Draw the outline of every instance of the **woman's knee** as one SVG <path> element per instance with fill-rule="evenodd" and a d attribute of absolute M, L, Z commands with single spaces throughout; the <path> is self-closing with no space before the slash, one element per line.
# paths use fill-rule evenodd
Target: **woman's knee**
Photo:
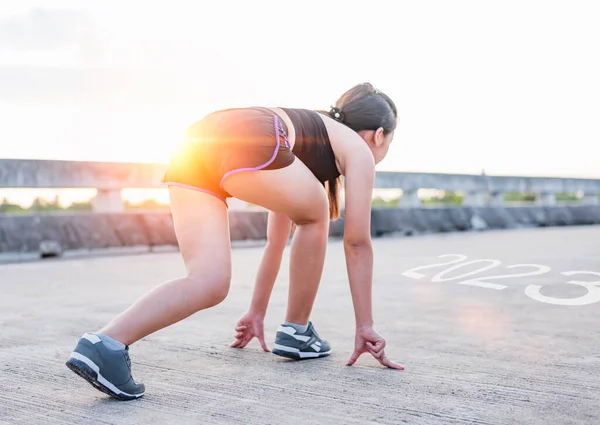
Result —
<path fill-rule="evenodd" d="M 211 307 L 217 305 L 226 299 L 230 288 L 231 275 L 230 271 L 223 271 L 212 273 L 192 273 L 188 274 L 187 278 L 194 289 L 192 291 L 198 299 L 202 298 L 206 302 L 207 300 Z"/>
<path fill-rule="evenodd" d="M 329 221 L 329 206 L 326 194 L 324 192 L 311 198 L 310 206 L 305 208 L 300 209 L 291 217 L 293 222 L 298 226 L 309 225 L 327 225 Z"/>

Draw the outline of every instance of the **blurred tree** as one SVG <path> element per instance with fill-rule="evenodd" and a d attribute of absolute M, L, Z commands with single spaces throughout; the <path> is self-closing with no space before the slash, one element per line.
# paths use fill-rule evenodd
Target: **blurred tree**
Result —
<path fill-rule="evenodd" d="M 437 204 L 452 205 L 461 205 L 463 200 L 463 196 L 459 195 L 455 192 L 451 191 L 445 191 L 442 196 L 435 196 L 424 200 L 421 202 L 425 205 L 433 205 Z"/>
<path fill-rule="evenodd" d="M 10 203 L 7 198 L 4 198 L 1 205 L 0 203 L 0 214 L 22 214 L 26 212 L 26 210 L 19 205 L 13 204 Z"/>
<path fill-rule="evenodd" d="M 504 195 L 504 198 L 505 202 L 534 202 L 536 199 L 536 195 L 533 193 L 515 193 L 509 192 Z"/>
<path fill-rule="evenodd" d="M 556 194 L 556 200 L 560 202 L 575 202 L 580 201 L 579 197 L 575 194 L 569 193 L 558 193 L 560 194 Z"/>
<path fill-rule="evenodd" d="M 81 202 L 75 202 L 70 205 L 66 209 L 70 211 L 83 212 L 91 212 L 92 210 L 92 205 L 91 201 L 85 201 Z"/>
<path fill-rule="evenodd" d="M 400 198 L 398 197 L 390 199 L 384 199 L 379 196 L 375 196 L 373 199 L 372 203 L 372 207 L 375 208 L 392 208 L 397 207 Z"/>
<path fill-rule="evenodd" d="M 132 203 L 129 201 L 125 201 L 125 211 L 138 210 L 167 210 L 170 208 L 168 204 L 164 204 L 160 203 L 152 199 L 148 199 L 138 203 Z"/>

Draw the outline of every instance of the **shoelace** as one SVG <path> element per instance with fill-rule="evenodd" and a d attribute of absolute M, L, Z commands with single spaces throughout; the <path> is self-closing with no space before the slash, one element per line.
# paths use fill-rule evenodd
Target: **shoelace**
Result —
<path fill-rule="evenodd" d="M 313 334 L 316 338 L 321 339 L 316 330 L 312 325 L 311 328 Z"/>
<path fill-rule="evenodd" d="M 128 347 L 126 347 L 124 355 L 126 355 L 125 356 L 129 371 L 131 372 L 131 362 L 130 357 L 128 351 Z"/>

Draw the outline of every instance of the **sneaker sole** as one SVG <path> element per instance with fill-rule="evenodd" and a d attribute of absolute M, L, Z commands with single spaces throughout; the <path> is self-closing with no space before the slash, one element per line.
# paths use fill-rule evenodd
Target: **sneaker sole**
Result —
<path fill-rule="evenodd" d="M 331 354 L 331 350 L 322 353 L 310 352 L 301 352 L 296 349 L 288 347 L 280 346 L 279 344 L 275 344 L 275 346 L 272 350 L 272 353 L 279 356 L 297 360 L 303 360 L 319 358 L 326 357 Z M 290 350 L 297 350 L 295 351 L 288 351 Z"/>
<path fill-rule="evenodd" d="M 103 381 L 111 385 L 104 377 L 93 369 L 85 362 L 70 356 L 65 365 L 72 371 L 81 377 L 98 390 L 120 401 L 128 401 L 137 399 L 144 395 L 144 393 L 137 395 L 132 395 L 121 392 L 117 393 L 104 384 Z M 91 362 L 87 357 L 86 359 Z"/>

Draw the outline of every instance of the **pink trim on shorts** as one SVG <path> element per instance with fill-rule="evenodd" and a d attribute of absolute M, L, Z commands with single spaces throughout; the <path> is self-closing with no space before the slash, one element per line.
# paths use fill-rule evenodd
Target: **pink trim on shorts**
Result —
<path fill-rule="evenodd" d="M 273 154 L 271 158 L 265 163 L 259 166 L 255 167 L 251 167 L 235 169 L 228 172 L 223 176 L 220 182 L 220 188 L 223 189 L 223 185 L 224 181 L 228 176 L 238 172 L 247 171 L 256 171 L 264 168 L 271 164 L 275 159 L 278 153 L 280 145 L 280 136 L 278 123 L 279 123 L 277 114 L 274 118 L 274 125 L 276 133 L 276 137 L 277 143 Z"/>
<path fill-rule="evenodd" d="M 168 185 L 176 186 L 197 191 L 206 193 L 214 196 L 225 203 L 228 207 L 228 205 L 225 198 L 221 196 L 216 193 L 209 190 L 200 188 L 193 186 L 175 182 L 162 182 L 161 185 L 163 185 L 170 186 Z"/>

